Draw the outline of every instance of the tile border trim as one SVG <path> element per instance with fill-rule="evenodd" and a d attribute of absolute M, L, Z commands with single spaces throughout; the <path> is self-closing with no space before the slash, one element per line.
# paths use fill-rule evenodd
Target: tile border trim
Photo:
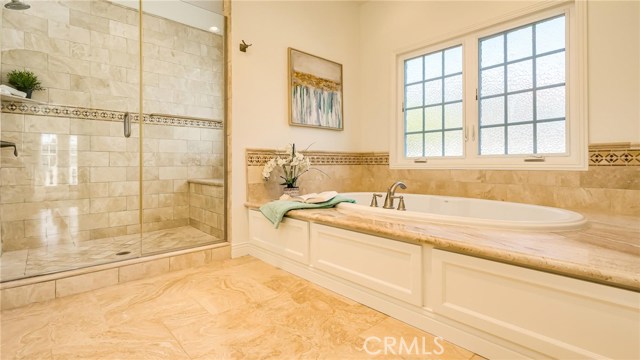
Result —
<path fill-rule="evenodd" d="M 593 144 L 589 146 L 589 166 L 640 166 L 640 144 L 628 143 L 611 143 L 609 144 Z M 389 165 L 389 153 L 359 152 L 339 152 L 317 151 L 302 151 L 304 155 L 311 158 L 312 165 Z M 284 155 L 283 150 L 253 149 L 246 149 L 246 166 L 263 166 L 275 155 Z"/>
<path fill-rule="evenodd" d="M 303 154 L 311 159 L 311 164 L 316 166 L 321 165 L 389 165 L 389 157 L 388 153 L 358 152 L 336 152 L 314 151 L 302 151 Z M 246 149 L 246 166 L 264 166 L 274 155 L 285 155 L 284 151 L 278 150 L 254 149 Z"/>
<path fill-rule="evenodd" d="M 110 110 L 87 108 L 62 105 L 40 104 L 32 104 L 10 101 L 2 101 L 0 108 L 1 113 L 41 116 L 64 117 L 91 120 L 111 121 L 122 122 L 127 112 Z M 202 128 L 223 129 L 223 122 L 220 120 L 213 120 L 201 118 L 190 118 L 160 114 L 144 114 L 143 117 L 144 124 Z M 139 114 L 131 112 L 132 122 L 139 122 Z"/>

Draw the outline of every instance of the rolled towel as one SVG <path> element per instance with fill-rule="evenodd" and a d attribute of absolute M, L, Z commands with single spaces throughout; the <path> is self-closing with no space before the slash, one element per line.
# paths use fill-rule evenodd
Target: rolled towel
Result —
<path fill-rule="evenodd" d="M 14 88 L 7 85 L 2 84 L 1 86 L 0 84 L 0 90 L 1 92 L 6 94 L 7 92 L 11 95 L 26 98 L 27 93 L 18 90 Z"/>

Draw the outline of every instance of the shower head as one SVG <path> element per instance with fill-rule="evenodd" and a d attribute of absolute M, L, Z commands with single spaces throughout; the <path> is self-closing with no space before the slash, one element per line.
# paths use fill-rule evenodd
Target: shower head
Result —
<path fill-rule="evenodd" d="M 22 2 L 19 0 L 11 0 L 11 1 L 3 6 L 6 8 L 12 10 L 25 10 L 30 8 L 30 5 L 27 4 Z"/>

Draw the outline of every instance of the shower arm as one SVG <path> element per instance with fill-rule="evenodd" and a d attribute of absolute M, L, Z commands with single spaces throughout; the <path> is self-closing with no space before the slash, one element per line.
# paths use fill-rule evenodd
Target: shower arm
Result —
<path fill-rule="evenodd" d="M 11 147 L 13 147 L 14 151 L 14 156 L 18 156 L 17 148 L 15 144 L 15 143 L 7 141 L 2 140 L 1 142 L 0 140 L 0 148 Z"/>

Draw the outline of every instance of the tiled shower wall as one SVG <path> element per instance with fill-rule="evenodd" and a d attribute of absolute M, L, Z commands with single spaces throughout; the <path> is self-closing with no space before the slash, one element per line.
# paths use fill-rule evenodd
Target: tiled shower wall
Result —
<path fill-rule="evenodd" d="M 334 153 L 310 152 L 313 167 L 323 171 L 326 175 L 313 170 L 300 178 L 301 193 L 331 190 L 346 192 L 354 191 L 383 192 L 396 180 L 403 180 L 409 188 L 403 191 L 412 193 L 468 197 L 528 203 L 604 213 L 640 216 L 640 147 L 627 144 L 614 146 L 590 146 L 590 165 L 588 171 L 513 171 L 491 170 L 393 170 L 388 167 L 388 154 L 360 153 Z M 282 193 L 282 187 L 274 180 L 266 182 L 261 177 L 262 166 L 275 152 L 263 150 L 247 150 L 247 201 L 252 202 L 261 202 L 279 197 Z"/>
<path fill-rule="evenodd" d="M 33 98 L 51 105 L 10 106 L 10 102 L 2 102 L 2 139 L 16 142 L 20 155 L 17 159 L 3 149 L 0 185 L 0 204 L 3 252 L 139 232 L 138 217 L 139 159 L 137 123 L 132 123 L 133 133 L 130 139 L 123 138 L 123 116 L 125 112 L 137 112 L 139 108 L 139 70 L 138 13 L 134 10 L 104 1 L 35 1 L 28 11 L 2 11 L 2 51 L 0 59 L 3 83 L 9 70 L 26 69 L 38 74 L 46 90 L 34 92 Z M 144 108 L 145 116 L 144 139 L 144 230 L 148 231 L 189 224 L 188 178 L 223 178 L 223 132 L 220 125 L 223 114 L 223 57 L 221 36 L 162 18 L 145 14 L 143 18 Z M 185 120 L 175 116 L 195 117 L 200 119 Z"/>
<path fill-rule="evenodd" d="M 139 68 L 138 11 L 100 0 L 84 1 L 49 1 L 36 1 L 28 11 L 3 11 L 2 46 L 2 80 L 6 81 L 6 73 L 15 69 L 29 69 L 39 76 L 46 90 L 34 92 L 33 98 L 43 102 L 117 111 L 138 111 Z M 219 120 L 223 118 L 222 57 L 222 36 L 152 15 L 145 14 L 143 18 L 144 39 L 143 43 L 144 73 L 144 112 L 199 117 Z"/>
<path fill-rule="evenodd" d="M 139 140 L 138 123 L 132 123 L 132 134 L 130 138 L 123 137 L 123 125 L 121 121 L 35 115 L 4 112 L 2 116 L 2 139 L 16 142 L 20 156 L 14 157 L 8 152 L 3 152 L 0 173 L 0 208 L 3 252 L 135 233 L 139 232 Z M 144 124 L 143 224 L 146 231 L 189 225 L 189 187 L 187 179 L 223 177 L 223 132 L 221 128 L 181 126 L 160 124 Z"/>

